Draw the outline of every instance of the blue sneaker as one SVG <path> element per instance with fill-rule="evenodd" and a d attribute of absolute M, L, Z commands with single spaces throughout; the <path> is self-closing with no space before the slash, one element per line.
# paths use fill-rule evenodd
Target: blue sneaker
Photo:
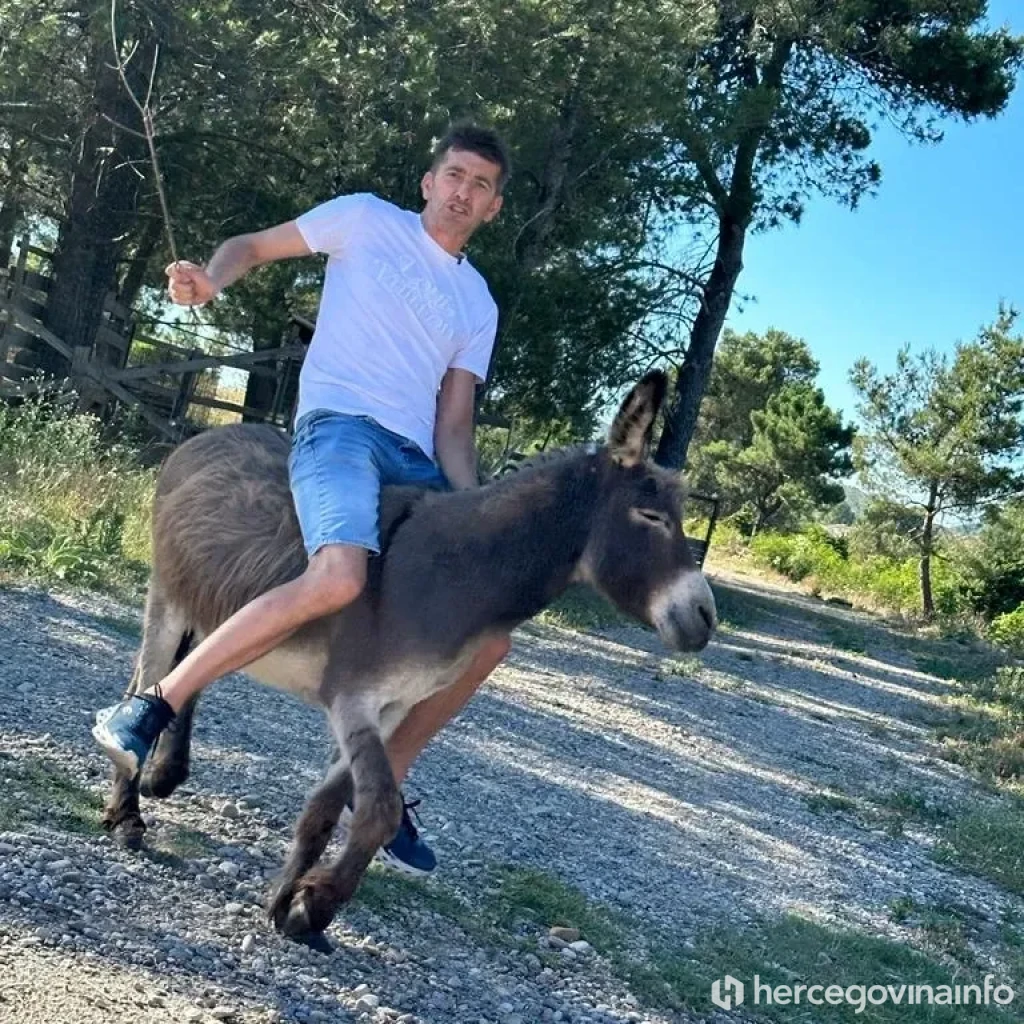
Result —
<path fill-rule="evenodd" d="M 118 768 L 133 778 L 140 772 L 160 733 L 176 717 L 173 709 L 163 698 L 145 695 L 132 695 L 117 704 L 99 711 L 96 715 L 96 724 L 92 730 L 92 735 Z"/>
<path fill-rule="evenodd" d="M 436 868 L 436 855 L 420 836 L 410 814 L 419 805 L 420 800 L 409 802 L 404 802 L 401 823 L 394 839 L 376 852 L 375 859 L 384 866 L 410 876 L 421 877 L 428 875 Z M 347 831 L 352 821 L 352 809 L 346 805 L 339 819 L 338 830 L 338 838 L 344 843 L 347 839 Z"/>
<path fill-rule="evenodd" d="M 379 850 L 376 855 L 376 860 L 383 865 L 408 875 L 418 877 L 429 875 L 435 868 L 437 863 L 435 854 L 420 836 L 410 814 L 421 803 L 418 799 L 410 802 L 404 802 L 401 823 L 394 839 Z"/>

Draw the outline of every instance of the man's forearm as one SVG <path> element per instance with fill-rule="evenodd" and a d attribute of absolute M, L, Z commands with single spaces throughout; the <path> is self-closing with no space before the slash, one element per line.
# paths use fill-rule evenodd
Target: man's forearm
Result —
<path fill-rule="evenodd" d="M 229 239 L 219 246 L 205 268 L 207 273 L 219 292 L 231 285 L 259 263 L 257 255 L 248 235 L 240 235 Z"/>
<path fill-rule="evenodd" d="M 478 456 L 473 436 L 446 435 L 441 432 L 435 439 L 437 460 L 452 486 L 457 489 L 468 489 L 479 485 Z"/>

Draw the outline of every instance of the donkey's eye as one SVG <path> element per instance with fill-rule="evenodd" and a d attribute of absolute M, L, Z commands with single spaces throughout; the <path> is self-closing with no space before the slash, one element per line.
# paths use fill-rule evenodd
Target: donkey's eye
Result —
<path fill-rule="evenodd" d="M 667 532 L 671 532 L 671 526 L 667 517 L 663 514 L 655 510 L 643 508 L 631 508 L 630 515 L 633 519 L 642 523 L 659 527 Z"/>

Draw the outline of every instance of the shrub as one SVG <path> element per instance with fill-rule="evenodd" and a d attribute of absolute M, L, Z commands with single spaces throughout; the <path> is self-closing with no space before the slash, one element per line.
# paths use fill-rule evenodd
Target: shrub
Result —
<path fill-rule="evenodd" d="M 135 589 L 143 578 L 149 555 L 148 519 L 154 473 L 139 466 L 131 449 L 109 439 L 96 417 L 77 413 L 64 399 L 51 395 L 34 398 L 17 407 L 0 406 L 0 475 L 6 483 L 0 497 L 0 565 L 19 576 Z"/>
<path fill-rule="evenodd" d="M 991 640 L 1015 654 L 1024 655 L 1024 602 L 1013 611 L 997 616 L 990 625 L 988 633 Z"/>

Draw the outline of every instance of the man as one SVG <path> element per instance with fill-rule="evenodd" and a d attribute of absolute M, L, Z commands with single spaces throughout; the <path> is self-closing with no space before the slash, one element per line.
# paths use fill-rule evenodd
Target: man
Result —
<path fill-rule="evenodd" d="M 421 183 L 424 205 L 420 213 L 402 210 L 370 194 L 342 196 L 321 205 L 290 222 L 257 233 L 233 237 L 218 248 L 206 268 L 180 261 L 167 269 L 171 299 L 183 305 L 203 305 L 254 267 L 276 260 L 326 253 L 328 260 L 317 325 L 300 376 L 299 399 L 289 464 L 291 487 L 309 561 L 304 575 L 253 600 L 207 637 L 153 689 L 99 712 L 93 736 L 116 763 L 134 777 L 173 715 L 216 678 L 254 662 L 309 621 L 340 610 L 357 598 L 365 585 L 368 558 L 379 553 L 378 510 L 381 485 L 399 483 L 466 488 L 478 485 L 474 427 L 475 387 L 486 375 L 495 336 L 497 309 L 484 280 L 465 258 L 464 247 L 477 229 L 498 215 L 510 166 L 503 142 L 494 132 L 471 125 L 455 126 L 439 143 Z M 482 650 L 462 680 L 416 706 L 388 743 L 389 760 L 399 785 L 422 748 L 457 713 L 507 653 L 509 642 L 505 637 Z M 431 871 L 437 861 L 412 824 L 407 807 L 397 836 L 380 854 L 386 862 L 416 875 Z"/>

